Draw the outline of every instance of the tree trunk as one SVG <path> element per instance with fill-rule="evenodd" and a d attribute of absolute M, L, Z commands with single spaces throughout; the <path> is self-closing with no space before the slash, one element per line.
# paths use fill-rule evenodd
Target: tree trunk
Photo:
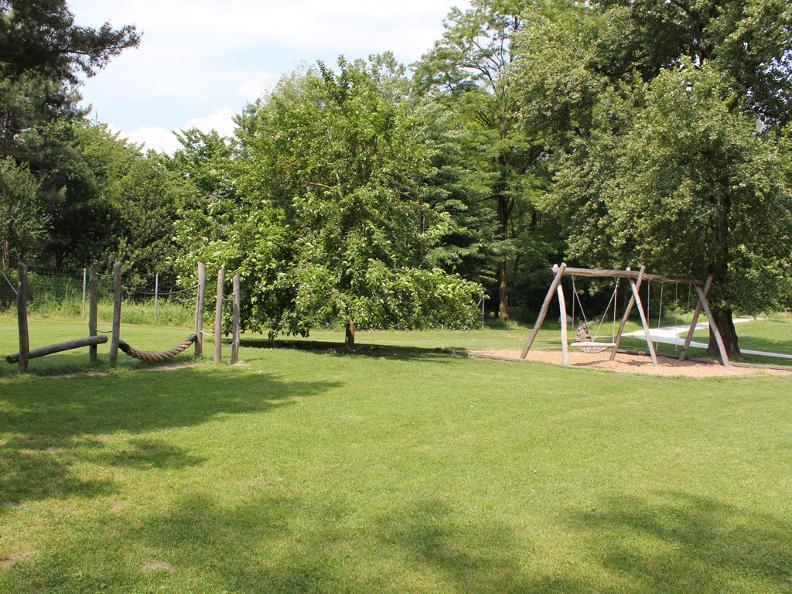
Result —
<path fill-rule="evenodd" d="M 733 321 L 733 312 L 731 308 L 723 308 L 713 307 L 711 309 L 715 324 L 719 331 L 723 340 L 728 356 L 742 356 L 738 344 L 738 338 Z M 719 350 L 714 335 L 710 333 L 707 353 L 710 355 L 719 356 Z"/>
<path fill-rule="evenodd" d="M 498 271 L 499 285 L 499 319 L 503 321 L 508 321 L 510 318 L 509 305 L 509 282 L 506 262 L 500 262 Z"/>
<path fill-rule="evenodd" d="M 349 351 L 354 350 L 355 346 L 355 338 L 356 326 L 353 319 L 350 318 L 347 323 L 345 327 L 345 349 Z"/>

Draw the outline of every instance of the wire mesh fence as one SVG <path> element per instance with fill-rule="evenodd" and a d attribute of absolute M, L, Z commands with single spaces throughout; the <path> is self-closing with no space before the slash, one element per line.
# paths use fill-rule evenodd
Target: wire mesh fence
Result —
<path fill-rule="evenodd" d="M 155 273 L 141 285 L 129 286 L 122 281 L 122 322 L 136 324 L 152 324 L 189 327 L 194 321 L 197 285 L 182 286 L 175 283 L 161 283 L 159 275 Z M 90 269 L 56 271 L 30 268 L 27 273 L 28 295 L 28 313 L 33 316 L 70 319 L 87 319 L 90 299 Z M 14 315 L 17 297 L 18 270 L 14 268 L 0 269 L 0 313 Z M 99 320 L 108 320 L 112 318 L 114 282 L 112 272 L 97 274 L 97 307 Z M 207 282 L 207 298 L 211 297 L 215 285 Z M 207 306 L 213 306 L 213 301 L 207 300 Z"/>

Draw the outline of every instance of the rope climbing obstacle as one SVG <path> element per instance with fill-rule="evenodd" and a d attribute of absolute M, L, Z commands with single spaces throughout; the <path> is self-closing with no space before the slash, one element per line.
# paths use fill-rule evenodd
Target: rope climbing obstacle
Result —
<path fill-rule="evenodd" d="M 182 353 L 192 346 L 198 338 L 196 334 L 191 334 L 177 346 L 167 350 L 158 352 L 151 352 L 141 351 L 131 346 L 123 340 L 119 340 L 119 349 L 129 356 L 142 361 L 150 363 L 157 363 L 166 361 L 175 357 Z"/>

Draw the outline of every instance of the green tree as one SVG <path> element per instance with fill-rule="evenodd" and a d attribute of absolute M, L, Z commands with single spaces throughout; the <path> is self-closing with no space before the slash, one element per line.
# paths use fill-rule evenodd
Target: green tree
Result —
<path fill-rule="evenodd" d="M 543 174 L 542 163 L 543 145 L 536 135 L 527 132 L 518 120 L 519 99 L 507 75 L 515 56 L 513 39 L 524 27 L 524 11 L 530 2 L 515 0 L 475 0 L 468 10 L 452 9 L 447 18 L 444 35 L 417 65 L 414 79 L 417 90 L 432 97 L 448 110 L 455 111 L 464 122 L 468 144 L 475 149 L 469 152 L 470 165 L 475 166 L 481 179 L 487 186 L 497 222 L 497 284 L 498 316 L 503 320 L 509 320 L 511 285 L 517 270 L 510 274 L 509 266 L 516 262 L 515 233 L 523 234 L 528 230 L 510 225 L 515 208 L 528 208 L 527 196 Z"/>
<path fill-rule="evenodd" d="M 731 310 L 755 311 L 783 301 L 767 295 L 784 295 L 784 269 L 776 264 L 788 257 L 790 227 L 789 178 L 784 172 L 784 149 L 777 136 L 790 115 L 790 11 L 786 3 L 771 0 L 699 2 L 681 0 L 663 3 L 614 1 L 564 5 L 560 10 L 538 9 L 519 39 L 520 57 L 514 80 L 523 93 L 522 114 L 527 126 L 547 129 L 552 153 L 553 187 L 547 203 L 550 211 L 564 216 L 569 232 L 568 255 L 597 266 L 643 262 L 656 269 L 695 276 L 714 275 L 712 303 L 716 322 L 732 354 L 740 354 Z M 745 291 L 744 283 L 756 271 L 764 279 L 762 291 Z"/>
<path fill-rule="evenodd" d="M 321 64 L 300 76 L 284 80 L 270 97 L 250 107 L 238 120 L 240 127 L 233 162 L 223 166 L 235 189 L 230 195 L 219 190 L 226 182 L 214 184 L 203 212 L 217 207 L 228 224 L 217 227 L 204 215 L 186 217 L 180 234 L 203 234 L 191 258 L 222 252 L 225 263 L 241 272 L 246 293 L 244 319 L 246 328 L 265 328 L 273 335 L 279 332 L 306 334 L 313 326 L 340 322 L 344 326 L 346 347 L 353 348 L 357 326 L 415 328 L 435 325 L 464 326 L 474 323 L 476 315 L 474 296 L 480 292 L 479 286 L 428 264 L 428 256 L 448 227 L 450 218 L 425 204 L 420 182 L 431 176 L 432 151 L 420 122 L 401 95 L 391 59 L 349 63 L 340 58 L 337 73 Z M 206 163 L 195 153 L 204 146 L 204 138 L 183 157 L 203 168 Z M 217 151 L 203 153 L 213 161 Z"/>
<path fill-rule="evenodd" d="M 104 218 L 105 212 L 97 212 L 95 198 L 97 194 L 89 168 L 83 161 L 75 127 L 80 127 L 85 111 L 78 106 L 80 76 L 91 76 L 122 50 L 137 45 L 139 36 L 131 25 L 115 30 L 107 23 L 98 28 L 78 27 L 64 0 L 0 0 L 0 158 L 11 157 L 19 164 L 26 163 L 39 182 L 39 191 L 36 199 L 43 221 L 49 224 L 48 239 L 39 258 L 49 258 L 54 265 L 65 265 L 71 254 L 75 233 L 96 228 Z"/>
<path fill-rule="evenodd" d="M 41 214 L 36 201 L 39 185 L 26 166 L 17 165 L 13 159 L 7 157 L 0 160 L 0 268 L 6 268 L 14 261 L 23 260 L 30 254 L 35 252 L 46 231 L 46 222 Z"/>

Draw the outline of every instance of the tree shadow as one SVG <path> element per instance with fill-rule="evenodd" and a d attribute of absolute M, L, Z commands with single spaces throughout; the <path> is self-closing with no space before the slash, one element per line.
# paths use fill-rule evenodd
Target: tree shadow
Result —
<path fill-rule="evenodd" d="M 603 567 L 628 579 L 633 585 L 632 590 L 639 592 L 721 592 L 742 589 L 753 591 L 789 591 L 792 587 L 792 521 L 750 511 L 709 498 L 677 491 L 664 491 L 649 499 L 622 497 L 608 499 L 591 512 L 575 513 L 569 521 L 573 527 L 586 533 L 594 539 Z"/>
<path fill-rule="evenodd" d="M 133 439 L 128 442 L 128 446 L 124 450 L 113 452 L 104 452 L 98 455 L 94 460 L 113 466 L 120 466 L 141 469 L 181 469 L 199 464 L 206 459 L 191 455 L 183 448 L 171 445 L 162 440 L 148 439 Z"/>
<path fill-rule="evenodd" d="M 113 453 L 100 451 L 107 446 L 98 437 L 120 432 L 133 433 L 202 424 L 220 415 L 262 412 L 293 404 L 299 399 L 317 396 L 341 384 L 337 382 L 285 380 L 273 374 L 259 373 L 239 373 L 234 369 L 206 368 L 181 369 L 145 374 L 124 372 L 106 376 L 63 379 L 31 378 L 5 386 L 0 396 L 0 473 L 0 514 L 5 505 L 50 497 L 95 496 L 113 490 L 110 481 L 94 481 L 78 478 L 70 469 L 74 462 L 85 459 L 142 468 L 182 468 L 202 461 L 185 451 L 162 442 L 140 439 L 130 441 L 127 449 Z"/>
<path fill-rule="evenodd" d="M 511 527 L 498 521 L 462 521 L 454 519 L 453 510 L 441 501 L 429 499 L 408 502 L 400 509 L 380 519 L 377 535 L 385 545 L 398 547 L 418 567 L 427 567 L 442 576 L 443 582 L 453 585 L 453 590 L 464 592 L 588 592 L 593 590 L 583 582 L 572 577 L 543 575 L 530 571 L 524 544 L 518 542 Z"/>
<path fill-rule="evenodd" d="M 267 339 L 248 338 L 241 341 L 240 345 L 247 348 L 270 349 L 291 349 L 320 354 L 350 357 L 363 357 L 381 359 L 403 360 L 431 362 L 445 362 L 464 356 L 451 350 L 442 348 L 434 348 L 358 343 L 353 351 L 346 350 L 343 343 L 313 340 L 299 340 L 277 339 L 271 341 Z"/>

